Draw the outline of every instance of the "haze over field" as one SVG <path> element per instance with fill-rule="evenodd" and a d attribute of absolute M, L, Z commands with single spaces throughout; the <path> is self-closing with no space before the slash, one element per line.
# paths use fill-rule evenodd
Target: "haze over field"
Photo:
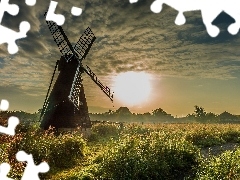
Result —
<path fill-rule="evenodd" d="M 88 0 L 59 0 L 56 13 L 64 14 L 66 19 L 63 28 L 71 43 L 76 43 L 80 36 L 89 25 L 97 38 L 83 63 L 88 65 L 99 78 L 115 92 L 114 103 L 109 100 L 86 74 L 83 75 L 85 92 L 90 112 L 104 112 L 110 109 L 116 110 L 121 106 L 127 106 L 133 112 L 145 113 L 160 107 L 173 115 L 185 115 L 194 110 L 194 105 L 202 106 L 208 111 L 219 113 L 227 111 L 233 114 L 240 114 L 240 60 L 239 55 L 240 35 L 233 36 L 228 33 L 227 28 L 235 20 L 223 13 L 212 23 L 221 28 L 221 34 L 214 39 L 209 36 L 203 24 L 200 11 L 185 13 L 187 23 L 178 27 L 174 22 L 178 12 L 164 4 L 162 13 L 155 14 L 150 10 L 150 6 L 153 1 L 141 0 L 134 4 L 130 4 L 128 0 Z M 25 39 L 18 40 L 19 52 L 13 56 L 8 54 L 6 45 L 0 45 L 0 99 L 7 99 L 10 103 L 10 110 L 22 110 L 30 112 L 34 112 L 42 107 L 56 62 L 61 55 L 45 22 L 43 15 L 48 8 L 50 1 L 38 1 L 34 7 L 28 7 L 23 1 L 11 0 L 11 3 L 19 4 L 20 10 L 19 16 L 13 17 L 5 13 L 1 24 L 17 31 L 21 21 L 26 20 L 30 22 L 31 28 Z M 70 12 L 73 5 L 83 9 L 82 15 L 78 17 L 72 16 Z"/>

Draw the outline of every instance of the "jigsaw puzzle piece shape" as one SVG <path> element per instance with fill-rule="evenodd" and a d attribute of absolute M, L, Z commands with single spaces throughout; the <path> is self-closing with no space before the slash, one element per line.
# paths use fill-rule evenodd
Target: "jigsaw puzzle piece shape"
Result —
<path fill-rule="evenodd" d="M 2 133 L 10 135 L 15 135 L 15 129 L 16 127 L 19 123 L 19 119 L 16 117 L 13 116 L 9 118 L 8 121 L 8 127 L 4 127 L 0 125 L 0 133 Z M 9 106 L 9 102 L 8 101 L 3 99 L 2 101 L 1 99 L 0 109 L 4 111 L 6 111 L 7 110 Z"/>
<path fill-rule="evenodd" d="M 199 1 L 185 0 L 180 1 L 172 0 L 155 0 L 151 5 L 150 9 L 155 13 L 157 13 L 161 12 L 163 3 L 164 4 L 166 4 L 178 11 L 178 14 L 175 20 L 175 24 L 180 25 L 181 25 L 185 24 L 186 20 L 186 19 L 183 13 L 188 11 L 192 11 L 201 10 L 203 22 L 206 28 L 209 35 L 213 37 L 215 37 L 219 34 L 220 30 L 217 26 L 213 25 L 212 24 L 213 20 L 223 11 L 222 8 L 224 6 L 223 1 L 219 1 L 219 2 L 215 0 L 210 1 L 204 0 Z M 218 4 L 218 6 L 215 5 Z"/>
<path fill-rule="evenodd" d="M 24 21 L 22 22 L 21 22 L 19 27 L 20 31 L 18 32 L 16 32 L 8 28 L 1 25 L 0 26 L 0 44 L 4 43 L 8 43 L 8 52 L 11 54 L 16 54 L 14 53 L 18 52 L 18 46 L 17 46 L 15 41 L 18 39 L 24 38 L 27 37 L 27 33 L 30 29 L 30 24 L 28 22 Z"/>
<path fill-rule="evenodd" d="M 9 108 L 9 102 L 7 100 L 3 99 L 2 98 L 0 105 L 0 110 L 5 111 Z"/>
<path fill-rule="evenodd" d="M 8 126 L 6 127 L 0 126 L 0 133 L 2 133 L 10 135 L 15 135 L 15 129 L 16 127 L 19 123 L 19 119 L 16 117 L 13 116 L 9 118 L 8 121 Z"/>
<path fill-rule="evenodd" d="M 240 11 L 239 13 L 240 1 L 238 0 L 227 0 L 229 1 L 221 0 L 200 0 L 196 1 L 190 0 L 156 0 L 152 3 L 150 8 L 152 12 L 156 13 L 160 13 L 162 9 L 162 4 L 166 4 L 179 12 L 175 20 L 175 24 L 179 25 L 183 25 L 186 21 L 186 19 L 183 13 L 188 11 L 192 11 L 201 10 L 201 11 L 203 22 L 209 35 L 212 37 L 216 37 L 220 32 L 220 29 L 216 26 L 212 24 L 212 23 L 217 16 L 223 11 L 230 15 L 231 17 L 235 19 L 235 23 L 231 24 L 228 28 L 229 33 L 233 35 L 235 35 L 239 32 L 240 26 Z M 130 3 L 134 3 L 138 1 L 139 0 L 129 0 Z"/>
<path fill-rule="evenodd" d="M 26 161 L 27 163 L 27 165 L 25 169 L 22 177 L 21 180 L 30 180 L 28 179 L 35 180 L 40 180 L 39 176 L 37 175 L 40 173 L 45 173 L 49 171 L 49 165 L 45 162 L 40 163 L 39 165 L 35 165 L 34 162 L 33 158 L 31 154 L 27 154 L 27 153 L 23 151 L 19 151 L 16 155 L 17 160 L 20 161 Z"/>
<path fill-rule="evenodd" d="M 181 25 L 185 24 L 186 20 L 186 19 L 183 13 L 186 11 L 193 10 L 191 9 L 196 10 L 200 9 L 200 7 L 196 6 L 191 2 L 188 2 L 188 0 L 184 0 L 187 2 L 183 3 L 181 1 L 169 0 L 156 0 L 151 4 L 150 8 L 152 12 L 156 13 L 160 13 L 162 10 L 163 3 L 164 4 L 166 4 L 170 6 L 179 12 L 175 20 L 175 24 L 177 25 Z"/>
<path fill-rule="evenodd" d="M 57 6 L 58 2 L 54 1 L 51 1 L 49 7 L 46 17 L 46 20 L 49 21 L 53 21 L 57 23 L 57 25 L 61 26 L 62 25 L 63 25 L 65 21 L 65 17 L 63 15 L 59 14 L 55 14 L 55 10 Z"/>
<path fill-rule="evenodd" d="M 0 24 L 2 21 L 2 17 L 3 19 L 4 12 L 8 12 L 10 14 L 14 16 L 18 14 L 19 12 L 19 7 L 15 4 L 9 4 L 9 0 L 1 0 L 0 5 Z"/>
<path fill-rule="evenodd" d="M 204 8 L 201 10 L 203 22 L 209 35 L 212 37 L 216 37 L 220 32 L 220 29 L 216 26 L 211 23 L 215 20 L 214 19 L 223 11 L 220 9 L 216 9 Z"/>
<path fill-rule="evenodd" d="M 12 178 L 8 178 L 7 175 L 9 173 L 10 169 L 10 165 L 7 163 L 3 163 L 1 164 L 0 165 L 0 180 L 14 180 Z"/>
<path fill-rule="evenodd" d="M 51 1 L 49 7 L 46 17 L 47 22 L 48 21 L 52 21 L 56 22 L 59 26 L 63 25 L 65 21 L 65 17 L 63 15 L 59 14 L 55 14 L 55 10 L 57 6 L 58 2 L 54 1 Z M 80 16 L 82 12 L 82 9 L 74 6 L 71 9 L 71 14 L 75 16 Z"/>
<path fill-rule="evenodd" d="M 228 31 L 229 33 L 233 35 L 234 35 L 238 34 L 240 26 L 240 23 L 238 22 L 236 22 L 234 23 L 230 25 L 229 24 Z"/>
<path fill-rule="evenodd" d="M 240 13 L 239 9 L 240 5 L 240 1 L 236 0 L 229 0 L 229 3 L 226 3 L 226 4 L 223 9 L 225 12 L 233 18 L 234 18 L 235 22 L 236 23 L 232 23 L 228 28 L 228 32 L 233 35 L 236 35 L 238 33 L 240 26 Z"/>

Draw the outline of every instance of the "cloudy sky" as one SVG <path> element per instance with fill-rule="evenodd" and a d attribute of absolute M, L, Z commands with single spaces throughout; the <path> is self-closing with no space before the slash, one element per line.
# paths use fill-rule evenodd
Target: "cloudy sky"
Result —
<path fill-rule="evenodd" d="M 240 44 L 240 34 L 233 36 L 228 33 L 227 28 L 234 20 L 225 13 L 221 14 L 212 22 L 222 30 L 215 39 L 209 36 L 203 23 L 200 11 L 188 12 L 184 14 L 187 21 L 183 26 L 177 26 L 174 22 L 178 12 L 165 4 L 161 13 L 155 14 L 149 9 L 153 0 L 141 0 L 131 5 L 128 0 L 59 0 L 56 12 L 65 16 L 66 20 L 63 28 L 71 43 L 76 43 L 80 36 L 89 25 L 97 38 L 83 63 L 88 65 L 98 76 L 100 80 L 114 90 L 114 82 L 118 74 L 130 71 L 143 72 L 150 75 L 151 93 L 143 102 L 135 105 L 127 104 L 116 97 L 112 103 L 85 73 L 83 76 L 83 83 L 90 112 L 104 112 L 110 109 L 114 110 L 122 106 L 129 106 L 131 111 L 140 113 L 149 112 L 160 107 L 170 114 L 180 116 L 194 112 L 194 104 L 204 107 L 207 112 L 221 113 L 225 110 L 234 114 L 240 114 L 240 53 L 238 49 Z M 23 0 L 9 0 L 20 6 L 20 13 L 15 17 L 5 13 L 1 24 L 17 31 L 21 21 L 26 20 L 31 24 L 31 29 L 27 34 L 27 38 L 18 40 L 19 52 L 13 55 L 9 55 L 6 44 L 0 45 L 0 99 L 7 99 L 10 103 L 10 110 L 22 110 L 30 112 L 35 112 L 42 107 L 54 68 L 56 62 L 61 55 L 46 24 L 43 14 L 48 8 L 51 0 L 37 0 L 36 6 L 28 7 Z M 71 6 L 81 7 L 83 11 L 81 15 L 77 17 L 71 15 Z"/>

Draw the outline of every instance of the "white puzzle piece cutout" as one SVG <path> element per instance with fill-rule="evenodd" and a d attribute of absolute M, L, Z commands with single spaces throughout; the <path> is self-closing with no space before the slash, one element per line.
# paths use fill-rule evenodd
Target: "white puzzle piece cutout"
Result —
<path fill-rule="evenodd" d="M 53 21 L 57 23 L 57 25 L 61 26 L 62 25 L 63 25 L 65 21 L 65 17 L 63 15 L 59 14 L 55 14 L 55 10 L 57 6 L 58 2 L 54 1 L 51 1 L 49 7 L 46 17 L 46 20 L 49 21 Z"/>
<path fill-rule="evenodd" d="M 54 1 L 51 1 L 49 7 L 46 17 L 47 22 L 48 21 L 52 21 L 56 22 L 59 26 L 63 25 L 65 21 L 65 19 L 64 15 L 60 14 L 55 14 L 55 12 L 58 2 Z M 71 14 L 75 16 L 80 16 L 82 12 L 82 9 L 74 6 L 71 9 Z"/>
<path fill-rule="evenodd" d="M 7 176 L 8 172 L 9 174 L 10 169 L 10 165 L 7 163 L 4 163 L 0 164 L 0 180 L 15 180 L 11 178 L 9 178 Z"/>
<path fill-rule="evenodd" d="M 0 44 L 7 43 L 8 45 L 8 51 L 10 54 L 14 54 L 18 52 L 18 48 L 16 44 L 16 40 L 21 39 L 27 37 L 27 33 L 30 29 L 30 25 L 28 22 L 24 21 L 21 22 L 19 28 L 20 32 L 16 32 L 6 27 L 1 25 L 2 20 L 3 18 L 4 12 L 8 12 L 10 15 L 15 16 L 19 13 L 19 7 L 15 4 L 9 4 L 9 0 L 1 0 L 0 5 Z M 25 1 L 27 5 L 31 6 L 35 5 L 36 1 L 37 0 L 27 0 Z"/>
<path fill-rule="evenodd" d="M 13 135 L 11 136 L 15 135 L 15 131 L 16 127 L 19 123 L 19 119 L 17 117 L 11 116 L 8 120 L 8 126 L 6 127 L 4 127 L 0 125 L 0 133 L 3 133 L 9 135 Z"/>
<path fill-rule="evenodd" d="M 18 32 L 16 32 L 10 29 L 5 27 L 5 26 L 0 25 L 0 44 L 7 43 L 8 43 L 8 51 L 10 54 L 14 54 L 18 52 L 18 47 L 15 41 L 18 39 L 24 38 L 28 36 L 26 34 L 30 29 L 30 24 L 28 22 L 25 21 L 21 22 L 19 29 L 21 30 Z"/>
<path fill-rule="evenodd" d="M 16 159 L 19 161 L 26 161 L 27 163 L 27 165 L 25 169 L 22 177 L 21 180 L 40 180 L 39 176 L 37 175 L 40 173 L 45 173 L 49 171 L 49 166 L 46 162 L 42 162 L 38 165 L 35 165 L 34 162 L 33 158 L 31 154 L 27 154 L 27 153 L 23 151 L 19 151 L 16 155 Z"/>
<path fill-rule="evenodd" d="M 220 30 L 217 26 L 213 25 L 212 24 L 212 23 L 217 16 L 223 11 L 235 19 L 235 23 L 231 24 L 228 28 L 228 32 L 233 35 L 235 35 L 238 33 L 240 26 L 240 13 L 239 9 L 240 5 L 240 1 L 238 0 L 227 0 L 229 1 L 223 0 L 195 0 L 197 1 L 191 0 L 156 0 L 152 3 L 150 8 L 152 12 L 156 13 L 160 13 L 162 9 L 162 4 L 166 4 L 171 7 L 178 11 L 178 14 L 175 20 L 175 24 L 179 25 L 183 25 L 186 21 L 185 17 L 183 13 L 189 11 L 193 11 L 200 10 L 202 15 L 203 22 L 209 35 L 212 37 L 216 37 L 219 34 Z M 137 0 L 128 0 L 131 2 L 129 3 L 135 3 L 139 1 Z"/>
<path fill-rule="evenodd" d="M 2 133 L 10 135 L 15 135 L 15 131 L 16 127 L 19 123 L 19 119 L 16 117 L 13 116 L 9 118 L 8 121 L 8 127 L 4 127 L 0 125 L 0 133 Z M 3 99 L 2 98 L 0 106 L 0 110 L 6 111 L 7 110 L 9 106 L 9 102 L 7 100 Z"/>

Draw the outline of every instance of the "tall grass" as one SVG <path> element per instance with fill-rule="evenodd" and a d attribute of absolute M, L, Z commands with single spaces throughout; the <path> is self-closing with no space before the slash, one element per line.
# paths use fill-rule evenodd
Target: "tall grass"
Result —
<path fill-rule="evenodd" d="M 27 126 L 20 125 L 15 136 L 0 135 L 0 148 L 2 151 L 0 159 L 0 163 L 5 162 L 10 162 L 12 169 L 9 176 L 19 180 L 26 164 L 17 162 L 15 155 L 19 150 L 23 150 L 33 155 L 36 164 L 45 161 L 49 163 L 51 169 L 48 173 L 40 175 L 44 179 L 71 180 L 75 179 L 117 179 L 134 179 L 138 180 L 145 179 L 228 179 L 240 179 L 240 148 L 238 147 L 234 150 L 226 151 L 215 156 L 211 155 L 207 158 L 201 155 L 201 149 L 216 146 L 220 146 L 229 143 L 234 143 L 237 147 L 240 140 L 240 125 L 235 124 L 129 124 L 124 124 L 124 127 L 117 124 L 102 124 L 94 125 L 92 129 L 92 135 L 85 139 L 78 133 L 67 133 L 55 136 L 53 128 L 46 131 L 41 131 L 35 123 Z"/>
<path fill-rule="evenodd" d="M 16 153 L 21 150 L 23 150 L 27 153 L 33 155 L 35 164 L 38 164 L 45 160 L 48 163 L 52 170 L 57 169 L 62 169 L 72 167 L 76 165 L 78 161 L 82 159 L 84 155 L 84 151 L 86 144 L 84 140 L 80 135 L 75 133 L 60 135 L 56 136 L 54 129 L 50 129 L 46 131 L 42 131 L 41 129 L 37 129 L 33 130 L 33 127 L 29 130 L 22 132 L 19 131 L 19 129 L 25 129 L 22 127 L 18 127 L 18 133 L 14 136 L 0 135 L 0 141 L 1 147 L 4 152 L 4 156 L 2 156 L 0 163 L 7 162 L 11 164 L 12 170 L 10 173 L 10 176 L 16 178 L 20 178 L 25 168 L 26 164 L 21 162 L 21 163 L 16 160 Z"/>

